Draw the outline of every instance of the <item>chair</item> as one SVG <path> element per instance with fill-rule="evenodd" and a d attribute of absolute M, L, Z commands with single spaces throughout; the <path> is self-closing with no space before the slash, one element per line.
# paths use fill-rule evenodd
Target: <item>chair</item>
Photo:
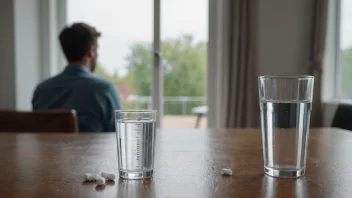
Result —
<path fill-rule="evenodd" d="M 0 132 L 77 132 L 79 131 L 78 126 L 78 122 L 77 115 L 75 110 L 44 110 L 28 112 L 24 112 L 11 110 L 0 110 Z"/>
<path fill-rule="evenodd" d="M 352 105 L 343 104 L 339 104 L 336 112 L 332 123 L 332 127 L 335 127 L 344 129 L 348 130 L 352 130 Z"/>

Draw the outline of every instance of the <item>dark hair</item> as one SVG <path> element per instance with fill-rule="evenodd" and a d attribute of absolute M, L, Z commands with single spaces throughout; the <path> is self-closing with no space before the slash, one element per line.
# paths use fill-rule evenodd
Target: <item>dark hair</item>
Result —
<path fill-rule="evenodd" d="M 96 31 L 96 29 L 84 23 L 75 23 L 69 27 L 65 27 L 61 32 L 59 36 L 60 43 L 63 51 L 68 61 L 68 62 L 75 61 L 81 61 L 84 55 L 89 49 L 91 45 L 97 45 L 97 38 L 101 35 L 100 33 Z"/>

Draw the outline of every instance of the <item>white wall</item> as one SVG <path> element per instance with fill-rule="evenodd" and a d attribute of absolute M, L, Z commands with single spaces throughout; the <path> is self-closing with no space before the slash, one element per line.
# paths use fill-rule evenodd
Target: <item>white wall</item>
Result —
<path fill-rule="evenodd" d="M 311 26 L 311 20 L 312 0 L 267 0 L 263 1 L 259 1 L 258 14 L 258 53 L 259 75 L 290 75 L 307 74 L 309 64 L 308 60 L 309 56 L 309 45 Z"/>
<path fill-rule="evenodd" d="M 40 33 L 39 24 L 39 0 L 14 0 L 15 32 L 15 55 L 16 97 L 16 108 L 23 110 L 31 110 L 31 100 L 34 88 L 40 80 L 40 52 L 39 31 Z"/>
<path fill-rule="evenodd" d="M 58 64 L 58 59 L 59 49 L 57 41 L 58 25 L 58 18 L 62 18 L 64 13 L 59 13 L 55 12 L 58 6 L 65 7 L 65 0 L 0 0 L 0 59 L 2 62 L 0 68 L 0 108 L 24 110 L 31 110 L 31 101 L 33 92 L 36 85 L 45 78 L 55 74 L 59 71 Z"/>
<path fill-rule="evenodd" d="M 40 73 L 40 40 L 39 36 L 40 31 L 39 14 L 39 0 L 0 0 L 0 25 L 1 29 L 0 34 L 0 60 L 2 60 L 0 75 L 0 108 L 24 110 L 30 110 L 32 94 L 35 87 L 42 79 Z"/>

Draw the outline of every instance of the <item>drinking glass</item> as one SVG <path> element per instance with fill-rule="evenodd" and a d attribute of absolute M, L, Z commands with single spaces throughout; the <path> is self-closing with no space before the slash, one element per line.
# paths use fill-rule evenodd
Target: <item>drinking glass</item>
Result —
<path fill-rule="evenodd" d="M 270 176 L 279 177 L 287 177 L 289 178 L 302 176 L 305 172 L 308 143 L 310 116 L 312 107 L 312 103 L 314 76 L 261 76 L 258 78 L 259 90 L 259 95 L 261 114 L 262 142 L 263 146 L 264 168 L 264 172 Z"/>
<path fill-rule="evenodd" d="M 156 121 L 157 111 L 153 110 L 118 110 L 115 112 L 116 122 L 116 129 L 117 147 L 118 159 L 119 173 L 120 177 L 127 179 L 140 179 L 152 177 L 153 173 L 154 163 L 155 139 L 156 135 L 155 134 Z"/>

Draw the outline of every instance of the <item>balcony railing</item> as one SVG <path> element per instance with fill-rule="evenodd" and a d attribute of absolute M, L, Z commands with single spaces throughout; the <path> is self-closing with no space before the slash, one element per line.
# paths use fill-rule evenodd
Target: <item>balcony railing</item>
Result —
<path fill-rule="evenodd" d="M 179 96 L 177 97 L 163 97 L 162 101 L 164 105 L 164 114 L 169 115 L 192 115 L 192 108 L 200 106 L 206 105 L 207 99 L 206 101 L 206 97 L 195 97 L 183 96 Z M 134 109 L 151 109 L 152 107 L 152 100 L 151 96 L 140 96 L 132 95 L 130 96 L 129 96 L 127 101 L 124 105 L 125 108 Z"/>

